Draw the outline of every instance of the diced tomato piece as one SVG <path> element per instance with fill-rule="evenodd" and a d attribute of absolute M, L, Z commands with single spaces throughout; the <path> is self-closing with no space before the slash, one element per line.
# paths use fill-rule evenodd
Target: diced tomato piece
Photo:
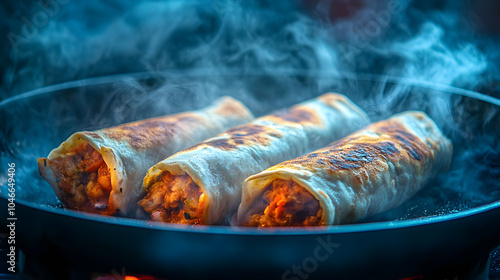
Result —
<path fill-rule="evenodd" d="M 85 171 L 88 173 L 92 173 L 98 171 L 99 168 L 103 165 L 104 165 L 104 161 L 101 157 L 101 159 L 87 167 Z"/>
<path fill-rule="evenodd" d="M 105 166 L 104 164 L 100 166 L 98 170 L 98 176 L 97 180 L 100 185 L 105 189 L 108 191 L 111 191 L 112 189 L 110 176 L 109 171 L 106 165 Z"/>

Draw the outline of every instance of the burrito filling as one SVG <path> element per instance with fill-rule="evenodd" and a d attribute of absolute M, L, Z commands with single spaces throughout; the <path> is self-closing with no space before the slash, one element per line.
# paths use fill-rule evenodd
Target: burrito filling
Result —
<path fill-rule="evenodd" d="M 308 191 L 296 183 L 290 180 L 277 179 L 270 183 L 262 193 L 260 198 L 256 200 L 256 205 L 252 206 L 253 211 L 244 219 L 243 226 L 262 227 L 295 226 L 317 226 L 321 225 L 322 211 L 318 200 L 311 195 Z"/>
<path fill-rule="evenodd" d="M 109 170 L 100 153 L 95 150 L 89 143 L 81 143 L 73 150 L 69 152 L 65 155 L 43 163 L 51 166 L 61 191 L 62 200 L 70 207 L 83 211 L 106 214 L 109 197 L 112 188 Z"/>
<path fill-rule="evenodd" d="M 204 224 L 204 210 L 206 207 L 206 197 L 197 184 L 192 179 L 189 175 L 173 175 L 169 172 L 163 172 L 160 176 L 157 182 L 151 185 L 151 189 L 146 196 L 139 203 L 142 208 L 150 214 L 151 220 L 169 223 L 192 224 Z"/>

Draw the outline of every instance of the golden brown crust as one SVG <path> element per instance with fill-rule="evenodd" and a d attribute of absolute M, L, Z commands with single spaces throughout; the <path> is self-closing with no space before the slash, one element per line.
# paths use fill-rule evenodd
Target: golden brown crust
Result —
<path fill-rule="evenodd" d="M 226 151 L 234 150 L 241 146 L 248 147 L 254 145 L 259 145 L 268 146 L 274 138 L 282 138 L 282 132 L 269 126 L 268 126 L 251 123 L 225 131 L 224 136 L 218 137 L 214 139 L 202 142 L 184 151 L 195 150 L 203 146 L 211 147 Z M 279 112 L 272 115 L 261 118 L 262 121 L 270 121 L 277 124 L 294 125 L 300 124 L 305 125 L 311 124 L 314 125 L 321 124 L 321 119 L 315 111 L 309 108 L 300 106 L 296 106 L 288 110 Z"/>
<path fill-rule="evenodd" d="M 88 207 L 84 210 L 73 206 L 73 198 L 61 189 L 57 172 L 52 166 L 48 166 L 47 160 L 55 160 L 65 156 L 81 143 L 88 143 L 101 154 L 102 161 L 108 166 L 109 176 L 96 166 L 89 168 L 98 175 L 95 182 L 109 192 L 108 208 L 114 208 L 122 215 L 132 217 L 137 209 L 137 202 L 142 195 L 141 184 L 147 170 L 161 159 L 168 157 L 179 151 L 222 132 L 227 129 L 253 120 L 252 114 L 245 106 L 235 99 L 228 97 L 224 97 L 215 101 L 212 105 L 199 110 L 152 118 L 93 131 L 83 131 L 74 133 L 56 149 L 52 150 L 46 159 L 38 158 L 38 165 L 41 176 L 48 182 L 62 202 L 70 208 L 91 212 L 99 212 L 104 203 L 98 203 L 95 211 Z M 91 185 L 90 196 L 100 197 L 100 190 Z M 77 195 L 84 192 L 76 192 L 75 200 L 80 200 L 85 195 Z M 104 175 L 110 178 L 111 182 L 104 181 Z"/>
<path fill-rule="evenodd" d="M 391 121 L 376 123 L 368 128 L 378 133 L 377 137 L 363 134 L 356 134 L 337 141 L 327 147 L 306 155 L 285 162 L 277 165 L 269 169 L 271 171 L 286 166 L 290 167 L 296 165 L 301 166 L 306 169 L 324 169 L 325 165 L 329 167 L 325 169 L 331 172 L 353 169 L 367 169 L 376 168 L 370 163 L 376 159 L 388 159 L 398 157 L 402 157 L 411 158 L 417 161 L 423 161 L 433 157 L 433 152 L 429 147 L 416 136 L 411 133 L 400 123 L 396 121 L 390 120 Z"/>
<path fill-rule="evenodd" d="M 311 193 L 319 201 L 322 211 L 322 223 L 327 225 L 349 223 L 398 206 L 410 198 L 424 186 L 426 182 L 447 168 L 451 159 L 452 151 L 451 143 L 441 132 L 435 123 L 423 113 L 410 111 L 396 115 L 389 119 L 373 124 L 323 148 L 297 158 L 280 163 L 246 179 L 243 186 L 242 199 L 238 212 L 238 225 L 247 222 L 249 214 L 253 219 L 253 225 L 261 223 L 262 217 L 254 216 L 255 206 L 271 207 L 272 203 L 264 206 L 260 205 L 267 186 L 272 182 L 281 179 L 295 182 Z"/>
<path fill-rule="evenodd" d="M 177 130 L 184 129 L 191 124 L 202 121 L 200 117 L 194 114 L 186 113 L 182 113 L 174 117 L 172 116 L 155 118 L 117 126 L 99 131 L 111 139 L 119 141 L 125 141 L 129 143 L 131 147 L 136 150 L 147 149 L 155 147 L 160 143 L 168 142 L 176 132 Z"/>
<path fill-rule="evenodd" d="M 91 138 L 102 140 L 103 140 L 103 137 L 99 134 L 95 132 L 91 131 L 86 131 L 81 133 L 84 134 Z"/>
<path fill-rule="evenodd" d="M 369 123 L 369 119 L 365 113 L 346 98 L 342 98 L 342 105 L 336 98 L 324 98 L 329 102 L 337 100 L 334 104 L 328 104 L 317 98 L 299 104 L 287 110 L 283 110 L 267 116 L 261 117 L 245 125 L 236 127 L 175 154 L 162 161 L 150 168 L 143 182 L 145 192 L 150 192 L 153 185 L 158 181 L 157 176 L 165 171 L 178 175 L 188 174 L 201 189 L 209 201 L 206 213 L 206 224 L 220 224 L 225 222 L 237 209 L 242 197 L 242 186 L 246 178 L 282 161 L 290 159 L 323 146 Z"/>
<path fill-rule="evenodd" d="M 280 138 L 282 135 L 281 131 L 261 125 L 253 124 L 247 124 L 228 130 L 224 133 L 228 137 L 217 137 L 214 139 L 202 142 L 184 151 L 195 150 L 202 146 L 208 146 L 227 151 L 236 149 L 240 146 L 262 145 L 266 146 L 270 144 L 273 138 Z"/>
<path fill-rule="evenodd" d="M 299 123 L 303 125 L 317 125 L 322 123 L 321 119 L 316 112 L 312 109 L 307 107 L 301 106 L 297 106 L 291 108 L 287 110 L 281 111 L 262 119 L 268 119 L 274 122 L 279 123 L 291 123 L 295 124 Z"/>

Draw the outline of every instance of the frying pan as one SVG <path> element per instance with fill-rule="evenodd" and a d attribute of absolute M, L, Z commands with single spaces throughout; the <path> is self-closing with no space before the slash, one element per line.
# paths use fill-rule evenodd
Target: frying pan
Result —
<path fill-rule="evenodd" d="M 0 102 L 0 119 L 4 125 L 0 158 L 2 167 L 13 161 L 16 165 L 16 246 L 22 251 L 27 266 L 24 270 L 60 278 L 90 277 L 93 273 L 116 274 L 144 274 L 173 279 L 215 278 L 220 279 L 248 278 L 291 279 L 397 279 L 414 276 L 467 277 L 472 272 L 484 271 L 491 251 L 500 244 L 500 200 L 498 148 L 496 142 L 500 135 L 499 100 L 479 93 L 452 87 L 399 78 L 347 73 L 317 73 L 309 71 L 280 71 L 278 75 L 247 70 L 212 71 L 200 69 L 185 71 L 168 71 L 157 73 L 138 73 L 90 79 L 42 88 Z M 399 207 L 354 224 L 313 228 L 257 229 L 219 226 L 191 226 L 172 225 L 120 217 L 107 217 L 64 209 L 46 182 L 41 179 L 36 168 L 36 158 L 46 155 L 75 131 L 96 129 L 138 119 L 200 108 L 216 96 L 232 95 L 244 102 L 258 116 L 313 97 L 328 91 L 342 92 L 368 112 L 373 121 L 385 118 L 397 112 L 413 109 L 424 111 L 432 117 L 454 143 L 454 156 L 451 170 L 432 181 L 412 199 Z M 7 167 L 1 176 L 0 221 L 5 232 L 7 223 Z M 44 266 L 28 266 L 31 262 Z"/>

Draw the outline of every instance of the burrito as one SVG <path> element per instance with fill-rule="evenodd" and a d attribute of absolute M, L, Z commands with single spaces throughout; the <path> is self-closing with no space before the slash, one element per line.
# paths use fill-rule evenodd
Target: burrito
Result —
<path fill-rule="evenodd" d="M 232 214 L 235 214 L 241 199 L 241 190 L 243 182 L 247 177 L 282 161 L 296 157 L 323 146 L 370 123 L 366 113 L 346 97 L 339 94 L 328 93 L 319 97 L 273 114 L 259 118 L 248 124 L 236 127 L 167 158 L 149 169 L 144 181 L 144 191 L 147 195 L 138 203 L 153 220 L 171 223 L 192 224 L 227 224 Z"/>
<path fill-rule="evenodd" d="M 38 158 L 38 165 L 39 173 L 51 186 L 63 204 L 68 208 L 107 215 L 119 214 L 124 216 L 131 215 L 137 208 L 137 203 L 142 185 L 142 181 L 148 169 L 160 160 L 188 147 L 222 132 L 228 129 L 252 121 L 253 117 L 250 111 L 240 102 L 230 97 L 224 97 L 217 100 L 210 106 L 197 111 L 187 112 L 137 121 L 95 131 L 89 131 L 77 132 L 72 135 L 57 148 L 51 151 L 47 158 Z"/>
<path fill-rule="evenodd" d="M 452 144 L 442 133 L 434 121 L 423 112 L 409 111 L 395 115 L 386 120 L 375 123 L 326 147 L 300 157 L 280 163 L 246 179 L 242 191 L 242 201 L 238 210 L 237 225 L 258 227 L 299 226 L 317 226 L 350 223 L 398 206 L 413 196 L 431 178 L 448 169 L 452 154 Z"/>

